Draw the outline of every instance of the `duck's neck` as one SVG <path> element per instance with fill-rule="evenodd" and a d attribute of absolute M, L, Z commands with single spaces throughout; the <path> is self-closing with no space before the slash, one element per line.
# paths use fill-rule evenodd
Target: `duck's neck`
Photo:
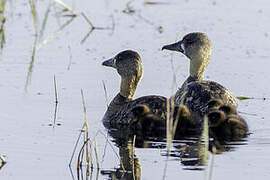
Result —
<path fill-rule="evenodd" d="M 197 55 L 190 58 L 190 75 L 188 79 L 191 81 L 202 81 L 204 76 L 204 73 L 209 62 L 210 56 L 210 55 L 208 52 L 207 54 L 202 52 Z"/>
<path fill-rule="evenodd" d="M 122 78 L 121 81 L 120 91 L 114 98 L 111 102 L 108 108 L 107 114 L 108 113 L 114 113 L 114 112 L 119 110 L 123 105 L 133 100 L 133 99 L 138 82 L 139 84 L 140 78 L 138 80 L 135 76 L 134 78 Z"/>
<path fill-rule="evenodd" d="M 122 76 L 120 90 L 120 95 L 121 95 L 126 98 L 130 100 L 132 100 L 134 96 L 139 80 L 137 80 L 137 77 L 125 77 L 123 78 Z"/>

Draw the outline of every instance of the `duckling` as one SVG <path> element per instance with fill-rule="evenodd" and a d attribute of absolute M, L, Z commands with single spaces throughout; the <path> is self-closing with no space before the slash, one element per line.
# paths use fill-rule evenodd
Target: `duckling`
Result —
<path fill-rule="evenodd" d="M 114 98 L 110 103 L 106 112 L 103 118 L 103 124 L 108 128 L 118 128 L 130 126 L 132 123 L 133 125 L 134 118 L 128 115 L 134 107 L 140 104 L 144 104 L 148 106 L 152 113 L 159 117 L 163 120 L 165 120 L 167 110 L 166 106 L 167 98 L 160 96 L 156 96 L 154 95 L 141 97 L 137 99 L 133 100 L 133 99 L 137 86 L 141 79 L 143 73 L 142 62 L 140 57 L 138 53 L 134 51 L 130 50 L 126 50 L 119 53 L 114 57 L 110 59 L 103 62 L 102 65 L 109 67 L 115 68 L 120 76 L 121 76 L 121 80 L 120 91 Z"/>
<path fill-rule="evenodd" d="M 137 131 L 140 130 L 145 134 L 143 135 L 165 136 L 166 132 L 166 121 L 151 112 L 148 106 L 144 104 L 140 105 L 138 105 L 134 107 L 131 111 L 135 119 L 133 127 L 135 127 Z M 177 137 L 181 135 L 194 135 L 199 133 L 200 131 L 200 126 L 194 118 L 192 118 L 190 113 L 187 107 L 183 105 L 177 105 L 173 107 L 173 112 L 172 116 L 173 120 L 173 124 L 175 127 L 175 131 L 174 133 Z"/>
<path fill-rule="evenodd" d="M 162 50 L 166 49 L 168 50 L 180 52 L 190 59 L 190 74 L 181 87 L 176 93 L 174 97 L 173 97 L 176 104 L 183 104 L 187 106 L 192 112 L 197 112 L 203 115 L 207 110 L 207 103 L 212 99 L 220 99 L 224 104 L 228 104 L 232 106 L 237 107 L 237 102 L 235 98 L 230 91 L 221 85 L 216 82 L 203 80 L 203 76 L 206 68 L 209 62 L 211 54 L 211 43 L 209 39 L 206 34 L 200 32 L 188 33 L 190 34 L 185 35 L 183 39 L 173 44 L 163 46 Z"/>
<path fill-rule="evenodd" d="M 223 102 L 219 99 L 211 99 L 207 104 L 207 106 L 208 112 L 212 110 L 217 110 L 222 104 L 223 106 Z"/>
<path fill-rule="evenodd" d="M 223 105 L 219 107 L 219 110 L 223 111 L 226 115 L 235 114 L 237 114 L 236 109 L 236 108 L 230 105 Z"/>
<path fill-rule="evenodd" d="M 143 104 L 142 105 L 138 105 L 131 109 L 132 117 L 133 115 L 134 119 L 132 127 L 133 127 L 135 131 L 139 132 L 140 131 L 145 135 L 151 135 L 160 136 L 164 135 L 165 130 L 166 126 L 166 122 L 156 115 L 151 112 L 149 107 L 147 105 Z"/>
<path fill-rule="evenodd" d="M 224 105 L 219 108 L 219 110 L 214 110 L 208 113 L 208 117 L 210 132 L 210 136 L 217 140 L 226 141 L 238 141 L 245 137 L 249 134 L 248 131 L 248 126 L 246 122 L 241 116 L 236 114 L 236 111 L 232 106 Z"/>
<path fill-rule="evenodd" d="M 215 110 L 211 111 L 208 115 L 208 120 L 209 126 L 210 128 L 214 127 L 218 127 L 219 125 L 225 121 L 226 117 L 225 113 L 219 110 Z"/>

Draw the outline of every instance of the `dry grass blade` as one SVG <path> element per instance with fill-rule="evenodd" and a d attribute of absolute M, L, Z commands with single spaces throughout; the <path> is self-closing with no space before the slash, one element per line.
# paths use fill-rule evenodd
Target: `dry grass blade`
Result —
<path fill-rule="evenodd" d="M 166 105 L 167 109 L 166 118 L 166 134 L 167 150 L 167 154 L 169 157 L 170 153 L 170 150 L 172 142 L 172 125 L 171 110 L 171 100 L 169 99 L 167 99 Z"/>
<path fill-rule="evenodd" d="M 31 61 L 30 61 L 28 70 L 27 77 L 24 90 L 25 90 L 26 93 L 27 91 L 28 85 L 30 84 L 33 70 L 35 58 L 36 51 L 37 37 L 37 35 L 35 38 L 33 47 L 32 52 Z"/>
<path fill-rule="evenodd" d="M 33 17 L 33 20 L 36 34 L 37 36 L 38 30 L 38 25 L 37 18 L 37 14 L 35 2 L 34 0 L 29 0 L 30 5 Z"/>
<path fill-rule="evenodd" d="M 38 50 L 45 45 L 57 37 L 63 29 L 69 25 L 74 19 L 76 17 L 73 17 L 67 21 L 55 32 L 49 36 L 38 45 L 37 50 Z"/>
<path fill-rule="evenodd" d="M 0 13 L 3 14 L 4 14 L 6 4 L 6 0 L 2 0 L 0 6 Z"/>
<path fill-rule="evenodd" d="M 0 155 L 0 159 L 1 163 L 5 163 L 6 162 L 4 158 Z"/>
<path fill-rule="evenodd" d="M 63 9 L 63 11 L 67 11 L 71 12 L 73 17 L 78 15 L 69 7 L 63 2 L 60 0 L 55 0 L 56 3 L 60 5 Z"/>
<path fill-rule="evenodd" d="M 75 152 L 76 150 L 80 139 L 83 131 L 81 130 L 76 142 L 73 150 L 71 158 L 69 164 L 70 167 L 72 162 L 72 161 L 75 154 Z M 82 130 L 84 127 L 83 125 Z"/>
<path fill-rule="evenodd" d="M 84 118 L 84 138 L 89 142 L 89 146 L 87 144 L 86 149 L 86 159 L 88 167 L 90 162 L 91 164 L 91 169 L 93 166 L 92 157 L 92 153 L 91 140 L 89 136 L 89 131 L 86 115 L 86 107 L 83 91 L 81 88 L 82 104 L 83 104 Z M 88 148 L 88 146 L 90 149 L 90 152 Z"/>
<path fill-rule="evenodd" d="M 58 104 L 58 96 L 56 82 L 56 78 L 54 74 L 54 85 L 55 99 L 55 109 L 54 116 L 53 127 L 55 127 L 57 114 Z"/>
<path fill-rule="evenodd" d="M 113 34 L 114 31 L 115 25 L 115 23 L 113 17 L 114 16 L 110 16 L 112 17 L 112 27 L 98 27 L 93 25 L 93 24 L 87 16 L 82 12 L 81 14 L 86 21 L 90 26 L 90 30 L 84 37 L 81 41 L 81 44 L 83 44 L 94 30 L 107 30 L 111 29 Z"/>
<path fill-rule="evenodd" d="M 95 148 L 94 146 L 95 155 L 96 159 L 97 169 L 100 169 L 99 160 L 97 147 L 96 140 L 94 141 L 95 143 Z"/>
<path fill-rule="evenodd" d="M 136 135 L 134 135 L 132 147 L 132 169 L 133 179 L 135 179 L 135 161 L 134 163 L 135 159 L 135 147 Z"/>
<path fill-rule="evenodd" d="M 123 162 L 122 162 L 120 157 L 119 156 L 117 152 L 114 148 L 113 146 L 106 135 L 101 131 L 98 131 L 96 135 L 100 134 L 98 133 L 102 134 L 107 141 L 114 153 L 119 160 L 120 162 L 121 167 L 123 170 L 124 172 L 125 170 L 125 168 Z"/>
<path fill-rule="evenodd" d="M 107 107 L 108 109 L 109 105 L 108 100 L 108 96 L 106 87 L 105 82 L 106 81 L 102 80 L 103 87 L 105 95 L 105 99 Z"/>
<path fill-rule="evenodd" d="M 237 99 L 242 100 L 254 99 L 254 97 L 241 96 L 237 96 Z"/>
<path fill-rule="evenodd" d="M 150 1 L 146 1 L 145 0 L 144 5 L 163 5 L 168 4 L 170 3 L 164 2 L 158 2 Z"/>
<path fill-rule="evenodd" d="M 54 74 L 54 88 L 55 92 L 54 90 L 55 94 L 55 103 L 58 104 L 58 97 L 57 88 L 56 81 L 56 77 Z"/>
<path fill-rule="evenodd" d="M 6 163 L 5 159 L 0 155 L 0 170 L 3 168 Z"/>
<path fill-rule="evenodd" d="M 45 13 L 44 18 L 42 22 L 41 31 L 40 29 L 39 38 L 39 42 L 41 42 L 43 35 L 47 22 L 48 19 L 51 6 L 51 5 L 50 1 L 49 4 Z"/>
<path fill-rule="evenodd" d="M 93 28 L 91 29 L 90 30 L 81 41 L 80 43 L 82 44 L 87 40 L 90 35 L 94 30 Z"/>
<path fill-rule="evenodd" d="M 81 13 L 84 18 L 90 26 L 92 28 L 90 29 L 95 29 L 95 27 L 87 16 L 82 12 L 83 13 Z"/>
<path fill-rule="evenodd" d="M 209 180 L 212 180 L 214 167 L 214 158 L 217 151 L 215 147 L 213 147 L 212 150 L 212 158 L 210 163 L 209 176 Z"/>
<path fill-rule="evenodd" d="M 69 64 L 67 70 L 70 70 L 72 62 L 72 57 L 71 48 L 72 47 L 68 46 L 69 54 Z"/>
<path fill-rule="evenodd" d="M 5 42 L 5 33 L 4 29 L 6 20 L 5 15 L 6 0 L 2 0 L 2 1 L 0 5 L 1 21 L 0 33 L 1 39 L 1 49 L 3 49 Z"/>
<path fill-rule="evenodd" d="M 207 162 L 209 155 L 209 132 L 208 128 L 209 130 L 208 122 L 208 118 L 205 114 L 203 124 L 203 129 L 202 134 L 199 139 L 199 154 L 200 164 L 202 165 L 206 165 L 207 163 Z"/>

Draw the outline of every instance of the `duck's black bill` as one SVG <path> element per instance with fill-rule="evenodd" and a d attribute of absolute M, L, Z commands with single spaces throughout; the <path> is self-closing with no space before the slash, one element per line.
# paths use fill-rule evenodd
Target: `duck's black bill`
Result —
<path fill-rule="evenodd" d="M 115 58 L 110 58 L 112 59 L 109 59 L 103 62 L 102 65 L 105 66 L 110 67 L 114 67 L 115 69 Z"/>
<path fill-rule="evenodd" d="M 179 52 L 184 53 L 184 50 L 181 45 L 182 43 L 182 41 L 180 41 L 175 43 L 167 45 L 166 45 L 162 47 L 162 50 L 166 49 L 167 50 L 175 51 Z"/>

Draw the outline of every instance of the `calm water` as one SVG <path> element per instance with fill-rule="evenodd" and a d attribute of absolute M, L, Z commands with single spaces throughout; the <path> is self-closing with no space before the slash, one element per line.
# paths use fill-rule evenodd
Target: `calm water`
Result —
<path fill-rule="evenodd" d="M 199 0 L 195 2 L 187 0 L 172 0 L 165 4 L 146 5 L 140 0 L 128 4 L 136 12 L 129 14 L 123 13 L 128 1 L 114 2 L 108 0 L 82 1 L 63 0 L 78 16 L 71 21 L 70 12 L 62 13 L 62 7 L 52 1 L 37 1 L 36 6 L 38 17 L 38 29 L 39 35 L 49 2 L 52 2 L 42 38 L 37 41 L 37 51 L 33 62 L 31 58 L 35 39 L 35 30 L 29 1 L 17 1 L 11 0 L 6 3 L 5 13 L 6 21 L 4 25 L 5 41 L 0 57 L 0 154 L 8 163 L 0 169 L 0 180 L 31 179 L 73 179 L 68 166 L 74 146 L 83 124 L 83 108 L 80 90 L 83 89 L 86 102 L 87 116 L 91 137 L 96 139 L 100 161 L 101 171 L 94 168 L 92 178 L 107 179 L 120 167 L 119 154 L 131 153 L 115 145 L 113 138 L 109 137 L 110 145 L 102 134 L 106 132 L 101 120 L 106 109 L 106 101 L 102 83 L 104 79 L 108 93 L 109 102 L 119 91 L 119 77 L 115 70 L 100 66 L 102 61 L 113 56 L 124 49 L 132 49 L 138 51 L 141 55 L 144 67 L 144 76 L 136 92 L 136 97 L 153 94 L 170 97 L 176 90 L 173 86 L 173 71 L 171 67 L 171 58 L 176 72 L 177 82 L 179 87 L 188 75 L 188 59 L 179 54 L 160 51 L 164 44 L 173 42 L 189 32 L 198 31 L 206 32 L 212 41 L 213 46 L 212 57 L 206 73 L 206 78 L 219 82 L 229 89 L 237 96 L 243 95 L 256 98 L 239 102 L 239 110 L 246 119 L 253 134 L 248 137 L 246 145 L 233 145 L 233 150 L 214 156 L 213 167 L 213 179 L 270 179 L 270 123 L 269 118 L 270 78 L 268 74 L 270 65 L 270 22 L 270 4 L 267 0 L 249 1 L 242 0 L 236 1 L 231 0 L 225 1 Z M 155 145 L 148 142 L 149 148 L 135 148 L 136 164 L 141 172 L 141 179 L 162 179 L 166 168 L 165 179 L 205 179 L 209 171 L 196 171 L 188 170 L 177 156 L 163 156 L 166 152 L 164 144 Z M 55 103 L 54 84 L 54 74 L 56 78 L 59 102 L 56 121 L 59 125 L 54 128 L 50 125 L 54 120 Z M 82 16 L 82 11 L 95 26 L 105 28 L 105 30 L 95 30 L 85 39 L 90 30 L 90 26 Z M 76 180 L 76 168 L 77 150 L 72 163 L 72 169 Z M 177 149 L 183 142 L 176 142 L 173 148 Z M 122 176 L 126 179 L 131 179 L 132 174 Z M 69 22 L 65 27 L 60 27 Z M 83 146 L 81 141 L 79 147 Z"/>

